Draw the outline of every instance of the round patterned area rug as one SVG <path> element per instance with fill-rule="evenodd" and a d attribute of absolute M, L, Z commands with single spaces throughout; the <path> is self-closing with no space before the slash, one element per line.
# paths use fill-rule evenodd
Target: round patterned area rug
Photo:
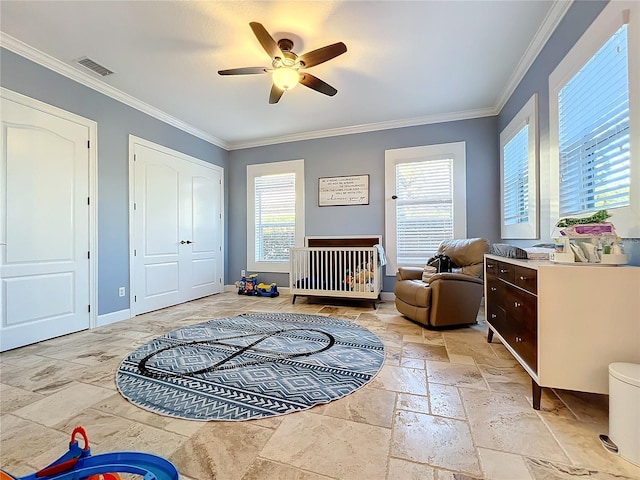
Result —
<path fill-rule="evenodd" d="M 375 377 L 384 362 L 384 348 L 379 338 L 367 329 L 347 321 L 324 316 L 280 313 L 258 313 L 217 319 L 179 329 L 146 343 L 124 359 L 116 374 L 117 387 L 122 395 L 137 406 L 161 414 L 180 418 L 205 421 L 214 420 L 234 421 L 256 419 L 299 411 L 343 397 L 363 386 Z"/>

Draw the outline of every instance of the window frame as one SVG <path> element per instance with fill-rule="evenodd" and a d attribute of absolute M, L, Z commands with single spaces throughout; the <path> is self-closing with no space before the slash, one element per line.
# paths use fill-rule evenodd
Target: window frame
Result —
<path fill-rule="evenodd" d="M 254 272 L 283 273 L 289 273 L 289 260 L 278 262 L 270 262 L 260 261 L 255 258 L 256 236 L 255 213 L 255 178 L 271 175 L 295 173 L 295 247 L 303 246 L 305 229 L 304 210 L 304 160 L 291 160 L 286 161 L 247 165 L 247 270 Z"/>
<path fill-rule="evenodd" d="M 397 233 L 395 199 L 391 198 L 396 195 L 396 185 L 395 170 L 397 164 L 429 160 L 441 160 L 445 158 L 453 159 L 452 199 L 453 203 L 453 238 L 467 238 L 466 193 L 466 142 L 456 142 L 385 150 L 385 251 L 387 259 L 386 276 L 395 276 L 398 267 L 396 234 Z M 428 256 L 436 252 L 425 252 L 425 263 Z M 422 264 L 414 266 L 425 266 Z"/>
<path fill-rule="evenodd" d="M 629 135 L 631 164 L 630 173 L 630 206 L 606 209 L 612 216 L 611 221 L 615 226 L 618 235 L 624 238 L 640 238 L 640 3 L 632 1 L 618 1 L 609 3 L 549 76 L 549 136 L 550 140 L 549 183 L 549 199 L 550 209 L 549 226 L 552 237 L 557 231 L 556 224 L 560 218 L 559 204 L 560 186 L 559 115 L 558 93 L 623 24 L 627 24 L 629 92 Z"/>
<path fill-rule="evenodd" d="M 500 201 L 501 239 L 539 239 L 538 176 L 539 154 L 538 119 L 538 94 L 533 95 L 503 130 L 500 135 Z M 528 129 L 528 221 L 509 226 L 505 222 L 505 191 L 504 187 L 505 165 L 504 151 L 505 147 L 514 137 L 520 133 L 526 125 Z"/>

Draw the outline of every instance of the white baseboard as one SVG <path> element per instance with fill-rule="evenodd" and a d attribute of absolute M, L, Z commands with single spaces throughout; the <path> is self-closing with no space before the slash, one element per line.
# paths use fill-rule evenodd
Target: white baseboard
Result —
<path fill-rule="evenodd" d="M 224 288 L 224 292 L 232 292 L 237 290 L 236 286 L 233 284 L 231 285 L 225 285 Z M 288 294 L 291 292 L 290 291 L 289 287 L 282 287 L 278 286 L 277 288 L 279 293 L 284 294 Z"/>
<path fill-rule="evenodd" d="M 104 326 L 121 321 L 131 319 L 131 314 L 130 309 L 121 310 L 98 316 L 96 320 L 96 327 Z"/>
<path fill-rule="evenodd" d="M 392 292 L 381 292 L 380 295 L 381 300 L 385 301 L 386 302 L 395 302 L 395 294 Z"/>

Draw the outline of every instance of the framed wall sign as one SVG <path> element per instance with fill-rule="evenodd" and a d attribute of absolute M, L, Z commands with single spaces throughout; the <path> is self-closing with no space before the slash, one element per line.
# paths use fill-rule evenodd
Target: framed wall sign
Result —
<path fill-rule="evenodd" d="M 369 175 L 357 175 L 355 176 L 344 176 L 319 178 L 318 193 L 319 197 L 318 206 L 322 206 L 369 205 Z"/>

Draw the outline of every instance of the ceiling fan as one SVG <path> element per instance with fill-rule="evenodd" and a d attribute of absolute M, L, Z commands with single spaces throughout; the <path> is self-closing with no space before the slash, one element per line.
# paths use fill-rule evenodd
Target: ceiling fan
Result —
<path fill-rule="evenodd" d="M 276 42 L 263 25 L 257 22 L 251 22 L 250 26 L 261 45 L 272 59 L 272 67 L 253 67 L 237 68 L 217 71 L 221 75 L 241 75 L 271 73 L 273 83 L 269 98 L 269 104 L 277 104 L 284 92 L 293 88 L 299 83 L 307 87 L 329 96 L 333 96 L 338 92 L 335 88 L 304 70 L 327 61 L 348 51 L 346 45 L 342 42 L 335 43 L 312 51 L 299 56 L 292 52 L 293 42 L 289 39 L 284 38 Z"/>

